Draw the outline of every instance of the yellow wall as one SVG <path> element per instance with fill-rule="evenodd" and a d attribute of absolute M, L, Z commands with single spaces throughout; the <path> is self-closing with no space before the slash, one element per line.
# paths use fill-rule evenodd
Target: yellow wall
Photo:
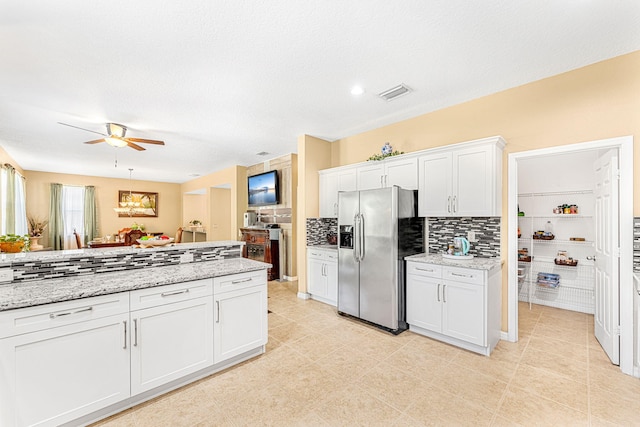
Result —
<path fill-rule="evenodd" d="M 18 163 L 1 147 L 0 148 L 0 164 L 4 164 L 7 163 L 13 166 L 20 174 L 24 176 L 24 171 Z"/>
<path fill-rule="evenodd" d="M 298 190 L 297 194 L 298 206 L 297 217 L 298 231 L 297 235 L 298 283 L 299 292 L 307 292 L 306 279 L 306 218 L 319 216 L 319 178 L 318 171 L 331 167 L 331 143 L 324 140 L 307 135 L 303 135 L 298 138 L 298 160 L 297 164 L 298 174 Z"/>
<path fill-rule="evenodd" d="M 638 51 L 545 79 L 370 131 L 338 140 L 331 144 L 331 167 L 365 161 L 371 154 L 378 153 L 387 140 L 397 150 L 409 152 L 497 135 L 502 135 L 507 142 L 503 159 L 503 218 L 506 218 L 507 200 L 507 158 L 509 153 L 629 135 L 634 135 L 634 183 L 640 179 L 639 145 L 640 139 L 640 51 Z M 507 329 L 507 269 L 503 268 L 503 330 Z M 309 170 L 304 178 L 311 187 L 306 189 L 307 195 L 313 192 L 316 170 Z M 505 260 L 507 244 L 506 234 L 507 220 L 502 222 L 502 253 Z M 634 197 L 634 214 L 640 216 L 640 197 Z M 306 216 L 314 216 L 314 210 L 310 209 Z M 633 193 L 640 191 L 640 186 L 636 185 Z"/>
<path fill-rule="evenodd" d="M 93 185 L 96 189 L 96 198 L 98 221 L 98 231 L 100 235 L 109 234 L 114 234 L 121 228 L 128 227 L 134 222 L 145 225 L 147 231 L 154 232 L 162 232 L 172 236 L 181 224 L 181 210 L 182 202 L 179 184 L 174 184 L 159 182 L 106 178 L 78 175 L 30 171 L 25 171 L 26 183 L 26 206 L 28 215 L 43 218 L 49 218 L 50 184 L 55 183 L 82 186 Z M 127 190 L 158 193 L 158 218 L 120 218 L 113 209 L 118 204 L 118 190 Z M 47 232 L 41 244 L 48 246 Z"/>

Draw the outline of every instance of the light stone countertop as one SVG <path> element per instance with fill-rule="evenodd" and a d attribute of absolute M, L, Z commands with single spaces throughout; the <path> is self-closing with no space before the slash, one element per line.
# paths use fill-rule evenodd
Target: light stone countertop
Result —
<path fill-rule="evenodd" d="M 0 311 L 84 298 L 189 281 L 260 270 L 268 269 L 272 265 L 244 258 L 233 258 L 230 259 L 181 264 L 177 265 L 95 274 L 27 282 L 12 283 L 0 285 Z"/>
<path fill-rule="evenodd" d="M 333 250 L 337 251 L 338 247 L 338 245 L 334 245 L 324 244 L 322 245 L 307 245 L 307 249 L 318 249 Z"/>
<path fill-rule="evenodd" d="M 460 260 L 444 258 L 441 254 L 422 254 L 418 254 L 405 257 L 405 261 L 411 261 L 432 264 L 457 267 L 491 271 L 496 268 L 500 268 L 502 264 L 501 259 L 496 257 L 488 258 L 475 257 L 468 260 Z"/>

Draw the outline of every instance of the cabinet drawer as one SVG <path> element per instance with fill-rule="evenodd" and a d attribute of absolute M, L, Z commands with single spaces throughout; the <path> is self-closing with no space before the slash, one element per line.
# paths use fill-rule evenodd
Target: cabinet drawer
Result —
<path fill-rule="evenodd" d="M 426 277 L 442 278 L 442 266 L 438 265 L 418 262 L 407 262 L 407 274 L 413 274 Z"/>
<path fill-rule="evenodd" d="M 18 335 L 72 324 L 129 312 L 129 292 L 123 292 L 115 294 L 93 297 L 6 311 L 0 313 L 0 338 Z"/>
<path fill-rule="evenodd" d="M 269 243 L 269 240 L 268 235 L 263 234 L 257 235 L 255 234 L 245 235 L 245 240 L 247 243 L 260 244 L 264 244 Z"/>
<path fill-rule="evenodd" d="M 267 283 L 267 270 L 260 270 L 255 271 L 224 276 L 214 278 L 214 294 L 217 294 L 242 289 Z"/>
<path fill-rule="evenodd" d="M 443 279 L 453 281 L 464 283 L 483 285 L 484 283 L 484 270 L 480 270 L 463 268 L 449 267 L 445 267 L 443 270 Z"/>
<path fill-rule="evenodd" d="M 315 249 L 307 248 L 307 256 L 310 258 L 331 261 L 337 261 L 338 257 L 338 252 L 330 249 Z"/>
<path fill-rule="evenodd" d="M 132 311 L 147 308 L 188 300 L 204 296 L 208 296 L 212 295 L 212 279 L 198 280 L 137 290 L 130 292 L 130 303 Z"/>

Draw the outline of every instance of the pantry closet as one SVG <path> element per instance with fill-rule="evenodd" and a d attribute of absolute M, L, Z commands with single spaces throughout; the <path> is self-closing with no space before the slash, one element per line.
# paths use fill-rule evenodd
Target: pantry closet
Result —
<path fill-rule="evenodd" d="M 518 167 L 518 299 L 527 303 L 545 305 L 590 314 L 594 314 L 595 292 L 594 258 L 595 252 L 594 243 L 595 235 L 594 210 L 595 206 L 593 165 L 597 157 L 597 150 L 574 153 L 532 158 L 519 161 Z"/>

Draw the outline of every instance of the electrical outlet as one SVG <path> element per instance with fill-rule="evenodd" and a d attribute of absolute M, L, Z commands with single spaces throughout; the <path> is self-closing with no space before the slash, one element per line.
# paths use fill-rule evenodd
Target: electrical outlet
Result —
<path fill-rule="evenodd" d="M 180 256 L 180 263 L 188 263 L 193 262 L 194 256 L 193 258 L 193 253 L 185 253 Z"/>
<path fill-rule="evenodd" d="M 475 231 L 468 231 L 467 234 L 467 238 L 469 242 L 475 242 L 477 241 L 475 233 Z"/>
<path fill-rule="evenodd" d="M 6 269 L 0 269 L 0 282 L 11 282 L 13 279 L 13 270 L 9 268 L 4 268 Z"/>

